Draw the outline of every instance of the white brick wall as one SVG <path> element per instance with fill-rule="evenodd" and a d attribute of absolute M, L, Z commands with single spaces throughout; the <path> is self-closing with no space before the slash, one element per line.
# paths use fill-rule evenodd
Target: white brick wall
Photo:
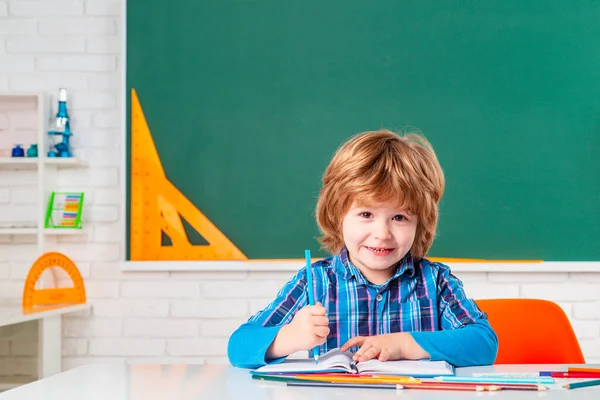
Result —
<path fill-rule="evenodd" d="M 63 368 L 68 369 L 87 363 L 160 362 L 174 363 L 225 362 L 226 339 L 234 328 L 267 303 L 291 274 L 283 272 L 165 273 L 121 273 L 119 263 L 124 254 L 123 209 L 121 148 L 123 123 L 121 98 L 124 88 L 121 75 L 123 28 L 121 19 L 124 0 L 0 0 L 0 90 L 17 92 L 46 91 L 54 95 L 61 86 L 69 88 L 75 147 L 91 164 L 87 170 L 64 170 L 59 177 L 60 189 L 86 191 L 85 223 L 88 230 L 84 236 L 59 238 L 57 247 L 76 261 L 84 277 L 92 310 L 64 318 Z M 488 273 L 474 272 L 457 274 L 464 282 L 468 293 L 475 298 L 506 297 L 538 297 L 556 301 L 566 311 L 574 326 L 588 362 L 600 362 L 600 273 Z M 0 298 L 19 298 L 27 269 L 35 257 L 36 247 L 31 238 L 0 238 Z M 36 337 L 35 324 L 29 323 L 0 330 L 0 374 L 32 374 L 36 367 L 32 347 Z M 28 194 L 35 183 L 35 176 L 22 171 L 0 171 L 0 210 L 11 207 L 11 215 L 25 216 L 32 210 Z M 0 109 L 0 128 L 14 125 L 27 131 L 27 120 Z M 0 211 L 0 220 L 8 217 Z"/>
<path fill-rule="evenodd" d="M 124 242 L 120 217 L 123 213 L 121 178 L 122 131 L 121 100 L 123 89 L 121 62 L 123 30 L 121 16 L 124 1 L 86 0 L 0 0 L 0 91 L 21 92 L 46 91 L 55 97 L 59 87 L 67 87 L 74 134 L 73 143 L 77 153 L 90 162 L 90 168 L 83 170 L 65 170 L 60 173 L 58 189 L 86 191 L 84 221 L 89 230 L 80 237 L 60 237 L 55 250 L 64 252 L 76 261 L 86 281 L 88 295 L 91 301 L 98 300 L 98 315 L 86 312 L 64 319 L 64 345 L 65 367 L 78 365 L 79 360 L 89 360 L 98 355 L 117 353 L 117 362 L 127 355 L 119 350 L 120 346 L 136 357 L 161 353 L 167 344 L 140 343 L 129 345 L 138 337 L 131 321 L 153 317 L 164 318 L 168 316 L 168 304 L 160 303 L 153 307 L 151 299 L 125 304 L 120 302 L 120 278 L 117 274 L 107 275 L 104 263 L 113 263 L 123 258 Z M 27 270 L 36 257 L 34 237 L 14 237 L 0 236 L 0 298 L 19 298 Z M 36 184 L 35 171 L 0 171 L 0 222 L 29 219 L 37 209 L 30 198 Z M 35 324 L 21 324 L 17 336 L 13 327 L 0 329 L 0 374 L 32 374 L 35 369 L 34 355 Z M 8 109 L 0 103 L 0 149 L 10 149 L 15 142 L 15 135 L 26 136 L 29 132 L 33 136 L 35 127 L 27 125 L 33 120 L 26 113 L 33 109 Z M 174 321 L 176 332 L 189 331 L 184 322 Z M 108 338 L 123 337 L 123 343 L 107 346 Z M 200 321 L 190 320 L 197 334 L 200 330 Z M 34 141 L 27 139 L 22 142 L 27 146 Z M 115 310 L 126 317 L 119 317 Z"/>
<path fill-rule="evenodd" d="M 20 225 L 35 225 L 37 208 L 36 187 L 37 182 L 35 169 L 15 170 L 1 170 L 0 175 L 0 227 Z M 10 157 L 12 148 L 19 143 L 25 152 L 31 144 L 36 143 L 36 102 L 34 98 L 14 98 L 0 97 L 0 157 Z M 0 236 L 0 243 L 4 243 L 8 238 Z M 0 51 L 4 48 L 0 44 Z"/>

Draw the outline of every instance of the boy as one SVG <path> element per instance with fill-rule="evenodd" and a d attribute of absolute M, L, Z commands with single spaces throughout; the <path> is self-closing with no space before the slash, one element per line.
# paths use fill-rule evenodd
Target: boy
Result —
<path fill-rule="evenodd" d="M 387 130 L 358 134 L 339 148 L 325 172 L 316 210 L 317 222 L 323 234 L 320 241 L 325 249 L 335 255 L 312 264 L 315 306 L 308 306 L 306 268 L 301 269 L 280 291 L 275 300 L 237 329 L 229 339 L 228 357 L 234 366 L 252 368 L 279 361 L 295 352 L 319 346 L 321 354 L 336 347 L 344 351 L 357 349 L 353 356 L 354 361 L 416 359 L 445 360 L 456 366 L 493 364 L 497 353 L 497 338 L 486 317 L 464 293 L 462 282 L 453 276 L 446 265 L 432 262 L 424 258 L 433 241 L 438 218 L 438 205 L 444 189 L 444 176 L 433 149 L 425 138 L 412 134 L 401 137 Z"/>

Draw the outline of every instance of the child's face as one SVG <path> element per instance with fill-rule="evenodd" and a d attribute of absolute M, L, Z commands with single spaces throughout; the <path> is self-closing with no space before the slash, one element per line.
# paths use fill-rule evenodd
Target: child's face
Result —
<path fill-rule="evenodd" d="M 408 252 L 412 246 L 415 236 L 417 224 L 417 216 L 410 214 L 406 211 L 384 204 L 373 206 L 364 206 L 353 203 L 348 212 L 343 218 L 342 227 L 343 238 L 348 251 L 350 260 L 363 274 L 369 281 L 375 284 L 382 284 L 394 274 L 398 263 Z"/>

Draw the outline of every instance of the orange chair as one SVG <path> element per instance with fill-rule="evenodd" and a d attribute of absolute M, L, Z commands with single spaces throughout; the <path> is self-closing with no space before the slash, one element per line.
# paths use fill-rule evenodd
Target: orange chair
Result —
<path fill-rule="evenodd" d="M 489 322 L 498 336 L 499 344 L 498 354 L 495 364 L 584 364 L 585 360 L 579 344 L 571 325 L 564 311 L 556 304 L 550 301 L 534 299 L 492 299 L 488 300 L 477 300 L 476 302 L 480 309 L 487 314 Z"/>

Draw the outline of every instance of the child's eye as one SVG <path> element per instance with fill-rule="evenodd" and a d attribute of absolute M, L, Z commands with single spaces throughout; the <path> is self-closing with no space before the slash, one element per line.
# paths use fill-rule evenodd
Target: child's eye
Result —
<path fill-rule="evenodd" d="M 401 221 L 406 219 L 407 218 L 402 215 L 397 215 L 392 218 L 395 221 Z"/>
<path fill-rule="evenodd" d="M 372 213 L 368 212 L 363 212 L 359 214 L 361 215 L 360 216 L 364 218 L 370 218 L 372 217 Z"/>

